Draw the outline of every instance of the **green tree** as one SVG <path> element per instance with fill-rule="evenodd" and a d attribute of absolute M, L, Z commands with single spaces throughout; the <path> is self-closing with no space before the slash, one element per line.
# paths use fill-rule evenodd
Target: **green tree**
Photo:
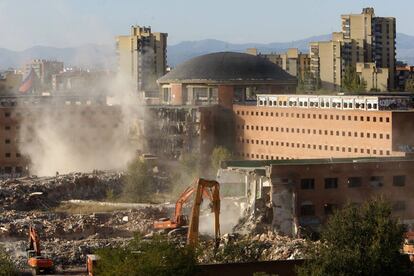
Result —
<path fill-rule="evenodd" d="M 124 186 L 122 194 L 122 199 L 127 201 L 136 202 L 140 202 L 147 201 L 151 194 L 155 192 L 154 181 L 150 166 L 144 161 L 139 158 L 137 158 L 130 162 L 127 169 L 127 173 L 124 180 Z"/>
<path fill-rule="evenodd" d="M 0 249 L 0 276 L 11 276 L 18 275 L 18 272 L 15 266 L 8 255 L 7 254 L 1 246 Z"/>
<path fill-rule="evenodd" d="M 108 248 L 100 249 L 97 253 L 101 258 L 97 265 L 97 275 L 109 276 L 116 275 L 134 275 L 139 276 L 143 275 L 147 276 L 154 275 L 160 276 L 187 275 L 194 275 L 196 270 L 196 256 L 194 251 L 189 247 L 177 245 L 160 236 L 156 236 L 150 240 L 143 240 L 141 236 L 137 236 L 124 248 Z"/>
<path fill-rule="evenodd" d="M 409 92 L 414 92 L 414 77 L 412 76 L 410 76 L 410 77 L 406 79 L 405 84 L 404 91 Z"/>
<path fill-rule="evenodd" d="M 356 71 L 355 67 L 351 66 L 347 66 L 342 80 L 342 88 L 347 92 L 365 92 L 366 90 L 366 82 L 361 78 L 359 76 Z"/>
<path fill-rule="evenodd" d="M 227 148 L 220 146 L 215 148 L 214 149 L 211 155 L 211 166 L 215 173 L 220 167 L 220 164 L 222 161 L 231 159 L 232 156 L 230 151 Z"/>
<path fill-rule="evenodd" d="M 391 206 L 380 199 L 369 201 L 361 206 L 352 205 L 348 205 L 341 210 L 335 212 L 329 219 L 322 232 L 320 246 L 313 251 L 310 255 L 310 259 L 298 270 L 298 275 L 413 275 L 412 266 L 407 256 L 401 254 L 400 251 L 403 241 L 404 227 L 391 217 Z"/>

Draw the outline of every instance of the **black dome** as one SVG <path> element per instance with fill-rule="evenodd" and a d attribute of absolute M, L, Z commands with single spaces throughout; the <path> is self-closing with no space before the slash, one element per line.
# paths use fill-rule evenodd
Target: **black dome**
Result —
<path fill-rule="evenodd" d="M 296 82 L 296 79 L 282 69 L 277 65 L 262 57 L 243 53 L 231 52 L 218 52 L 199 56 L 189 60 L 181 64 L 158 80 L 159 83 L 190 82 L 194 83 L 197 82 L 244 82 L 248 81 L 257 82 L 268 82 L 279 81 L 284 83 L 289 82 Z"/>

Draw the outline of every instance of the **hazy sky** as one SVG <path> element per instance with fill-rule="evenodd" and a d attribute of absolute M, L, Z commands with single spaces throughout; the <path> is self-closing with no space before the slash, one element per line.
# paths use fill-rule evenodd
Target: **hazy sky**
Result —
<path fill-rule="evenodd" d="M 286 42 L 315 35 L 326 34 L 340 29 L 340 14 L 359 13 L 363 7 L 373 6 L 377 16 L 393 16 L 397 18 L 397 32 L 414 35 L 414 30 L 411 26 L 414 7 L 414 0 L 378 0 L 374 1 L 340 0 L 211 0 L 78 0 L 0 0 L 0 47 L 19 50 L 38 45 L 64 47 L 75 46 L 88 43 L 114 43 L 114 36 L 128 33 L 131 24 L 150 25 L 153 31 L 168 32 L 168 44 L 175 44 L 182 41 L 212 38 L 234 42 Z"/>

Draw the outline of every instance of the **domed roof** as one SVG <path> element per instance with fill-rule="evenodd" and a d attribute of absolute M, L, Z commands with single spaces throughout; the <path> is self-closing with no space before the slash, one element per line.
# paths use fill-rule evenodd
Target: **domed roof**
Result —
<path fill-rule="evenodd" d="M 268 83 L 276 82 L 287 83 L 296 82 L 296 78 L 287 73 L 277 65 L 262 57 L 243 53 L 231 52 L 219 52 L 204 55 L 193 58 L 181 64 L 158 80 L 159 83 L 211 83 L 264 82 Z"/>

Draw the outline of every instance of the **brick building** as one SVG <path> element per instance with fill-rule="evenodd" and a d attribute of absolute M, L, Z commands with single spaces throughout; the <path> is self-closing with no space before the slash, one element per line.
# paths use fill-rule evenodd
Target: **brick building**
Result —
<path fill-rule="evenodd" d="M 13 96 L 0 98 L 0 177 L 20 176 L 28 173 L 33 165 L 29 157 L 24 153 L 28 148 L 35 149 L 39 146 L 39 140 L 45 145 L 45 141 L 57 138 L 48 136 L 56 132 L 62 134 L 60 138 L 62 143 L 71 144 L 67 147 L 81 150 L 87 145 L 86 155 L 89 150 L 99 152 L 103 142 L 109 147 L 113 146 L 118 137 L 116 133 L 121 126 L 121 111 L 119 107 L 106 105 L 102 99 L 71 95 L 73 96 Z M 103 153 L 102 158 L 106 158 Z M 45 128 L 48 123 L 49 127 Z"/>
<path fill-rule="evenodd" d="M 390 203 L 393 210 L 393 215 L 400 219 L 402 223 L 412 226 L 414 222 L 414 203 L 412 199 L 414 195 L 414 187 L 410 184 L 414 179 L 414 158 L 383 157 L 385 158 L 356 158 L 258 161 L 228 161 L 223 163 L 218 175 L 220 183 L 224 190 L 231 186 L 242 193 L 236 196 L 244 196 L 253 212 L 260 206 L 266 206 L 270 209 L 273 216 L 269 223 L 276 229 L 286 234 L 295 235 L 299 226 L 316 230 L 332 212 L 335 208 L 339 208 L 348 203 L 359 204 L 373 197 L 382 197 Z"/>
<path fill-rule="evenodd" d="M 231 110 L 233 102 L 256 102 L 256 94 L 263 93 L 270 94 L 291 93 L 296 91 L 297 79 L 290 75 L 277 65 L 262 57 L 242 53 L 228 52 L 220 52 L 200 56 L 192 59 L 178 66 L 157 81 L 161 88 L 161 104 L 170 105 L 211 105 L 218 104 Z"/>
<path fill-rule="evenodd" d="M 241 53 L 221 52 L 196 57 L 178 66 L 157 81 L 160 86 L 160 105 L 148 105 L 153 120 L 149 120 L 147 131 L 148 150 L 164 156 L 176 158 L 185 153 L 199 154 L 202 158 L 207 159 L 215 146 L 225 146 L 232 150 L 234 146 L 234 126 L 233 103 L 251 104 L 256 102 L 258 93 L 267 93 L 271 94 L 295 92 L 297 83 L 297 79 L 287 73 L 277 65 L 262 57 Z"/>
<path fill-rule="evenodd" d="M 414 113 L 410 96 L 328 96 L 306 95 L 258 95 L 257 105 L 234 105 L 236 129 L 236 153 L 243 159 L 254 160 L 324 158 L 337 157 L 392 156 L 407 156 L 413 153 L 414 145 Z"/>

